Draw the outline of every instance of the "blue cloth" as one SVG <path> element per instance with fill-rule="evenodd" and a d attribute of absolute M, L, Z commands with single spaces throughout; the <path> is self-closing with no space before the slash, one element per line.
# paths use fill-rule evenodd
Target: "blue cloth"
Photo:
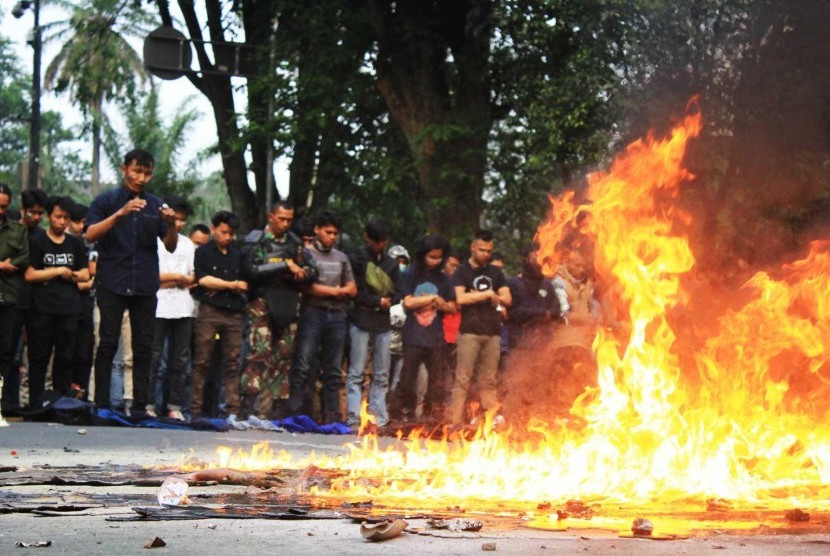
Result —
<path fill-rule="evenodd" d="M 159 288 L 159 265 L 156 238 L 164 238 L 167 232 L 167 224 L 162 220 L 160 212 L 163 202 L 159 197 L 142 191 L 139 197 L 148 202 L 140 211 L 133 212 L 119 220 L 107 234 L 97 242 L 98 260 L 96 279 L 96 286 L 120 295 L 154 295 Z M 91 204 L 86 220 L 86 227 L 99 223 L 117 212 L 134 196 L 126 187 L 122 186 L 116 189 L 98 195 Z"/>
<path fill-rule="evenodd" d="M 209 430 L 225 432 L 231 428 L 226 420 L 217 418 L 199 418 L 190 423 L 164 418 L 155 418 L 147 416 L 127 416 L 122 413 L 108 409 L 100 409 L 96 411 L 97 424 L 108 426 L 119 426 L 149 428 L 173 430 Z M 350 428 L 342 422 L 320 425 L 304 414 L 284 419 L 271 421 L 275 426 L 280 427 L 289 432 L 322 434 L 331 435 L 342 435 L 351 434 Z M 66 398 L 62 399 L 55 403 L 54 408 L 63 410 L 74 409 L 78 406 L 92 406 L 87 402 L 83 402 Z"/>
<path fill-rule="evenodd" d="M 298 415 L 284 419 L 271 421 L 276 425 L 281 427 L 290 432 L 312 433 L 325 434 L 336 434 L 340 435 L 351 434 L 350 428 L 341 422 L 319 425 L 307 415 Z"/>

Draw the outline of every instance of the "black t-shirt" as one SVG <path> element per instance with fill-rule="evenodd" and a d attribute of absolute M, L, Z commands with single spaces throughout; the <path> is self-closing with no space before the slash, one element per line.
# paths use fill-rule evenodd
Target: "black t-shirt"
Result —
<path fill-rule="evenodd" d="M 501 268 L 489 264 L 475 269 L 470 265 L 469 261 L 466 261 L 457 268 L 453 278 L 454 285 L 464 287 L 464 292 L 479 292 L 491 290 L 497 291 L 507 285 L 506 280 Z M 483 335 L 501 335 L 501 315 L 488 299 L 481 302 L 461 306 L 462 317 L 459 332 L 464 333 Z"/>
<path fill-rule="evenodd" d="M 406 319 L 402 331 L 402 338 L 404 345 L 431 347 L 443 345 L 443 313 L 432 307 L 426 307 L 413 311 L 407 311 Z M 446 301 L 455 301 L 456 296 L 452 282 L 449 277 L 439 270 L 415 274 L 411 269 L 402 274 L 403 290 L 403 296 L 438 295 Z"/>
<path fill-rule="evenodd" d="M 64 241 L 60 244 L 53 242 L 47 233 L 34 234 L 29 241 L 30 266 L 37 270 L 60 267 L 67 267 L 74 271 L 80 270 L 87 267 L 87 258 L 82 240 L 68 234 L 64 236 Z M 44 282 L 31 283 L 32 307 L 36 311 L 48 314 L 63 315 L 79 315 L 81 310 L 81 294 L 75 283 L 58 277 Z"/>
<path fill-rule="evenodd" d="M 243 256 L 241 250 L 232 244 L 228 248 L 227 253 L 223 254 L 213 240 L 197 248 L 195 252 L 194 260 L 195 278 L 197 282 L 203 277 L 212 276 L 227 281 L 243 280 Z M 201 302 L 222 309 L 235 312 L 243 312 L 247 303 L 247 297 L 244 293 L 234 290 L 208 290 L 199 286 L 194 293 L 195 297 Z"/>

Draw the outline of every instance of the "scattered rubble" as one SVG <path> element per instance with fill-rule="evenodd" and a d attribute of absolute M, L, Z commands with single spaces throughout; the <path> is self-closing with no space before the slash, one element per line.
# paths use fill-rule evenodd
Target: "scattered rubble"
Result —
<path fill-rule="evenodd" d="M 30 548 L 49 547 L 53 544 L 51 540 L 47 540 L 45 541 L 36 541 L 32 542 L 18 541 L 15 543 L 15 547 L 20 548 Z"/>
<path fill-rule="evenodd" d="M 483 522 L 479 520 L 461 519 L 429 519 L 427 522 L 427 527 L 431 529 L 445 529 L 454 532 L 466 531 L 471 532 L 476 532 L 482 529 L 483 525 Z"/>
<path fill-rule="evenodd" d="M 370 541 L 382 541 L 391 539 L 400 535 L 408 526 L 408 522 L 400 519 L 396 521 L 373 524 L 365 523 L 361 525 L 360 530 L 361 536 Z"/>
<path fill-rule="evenodd" d="M 167 543 L 159 537 L 155 537 L 155 538 L 143 546 L 146 549 L 165 547 Z"/>
<path fill-rule="evenodd" d="M 635 536 L 651 536 L 653 532 L 654 527 L 653 523 L 649 520 L 645 518 L 636 518 L 633 522 L 631 530 Z"/>
<path fill-rule="evenodd" d="M 810 519 L 810 514 L 800 509 L 793 509 L 785 512 L 784 516 L 788 521 L 793 522 L 808 522 Z"/>

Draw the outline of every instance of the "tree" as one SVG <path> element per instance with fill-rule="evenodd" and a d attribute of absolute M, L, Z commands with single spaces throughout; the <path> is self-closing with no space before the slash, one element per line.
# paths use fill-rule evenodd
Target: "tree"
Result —
<path fill-rule="evenodd" d="M 140 32 L 141 24 L 149 21 L 142 11 L 131 9 L 132 4 L 118 0 L 85 0 L 81 5 L 69 5 L 73 12 L 68 20 L 44 26 L 47 32 L 46 41 L 62 40 L 63 45 L 47 68 L 44 77 L 44 85 L 59 93 L 68 92 L 71 99 L 81 107 L 88 122 L 92 140 L 92 171 L 91 184 L 93 197 L 100 192 L 100 159 L 102 143 L 102 127 L 105 117 L 103 110 L 105 102 L 134 94 L 137 82 L 146 79 L 142 59 L 126 40 L 127 34 Z"/>
<path fill-rule="evenodd" d="M 632 25 L 643 11 L 629 1 L 607 0 L 510 0 L 498 3 L 493 17 L 497 30 L 493 39 L 491 69 L 493 77 L 494 125 L 489 144 L 486 197 L 490 200 L 486 213 L 487 225 L 499 231 L 500 245 L 511 246 L 505 251 L 518 253 L 519 246 L 530 242 L 549 205 L 546 195 L 557 192 L 563 187 L 580 187 L 585 172 L 605 160 L 621 117 L 619 69 L 629 60 Z"/>
<path fill-rule="evenodd" d="M 484 178 L 487 162 L 487 142 L 493 121 L 491 106 L 491 79 L 489 62 L 493 25 L 491 0 L 463 0 L 452 2 L 433 0 L 406 0 L 393 3 L 375 0 L 370 2 L 372 24 L 377 41 L 375 64 L 378 89 L 392 117 L 406 136 L 418 176 L 418 198 L 432 231 L 452 238 L 468 236 L 478 225 L 483 206 Z"/>
<path fill-rule="evenodd" d="M 187 79 L 210 101 L 217 130 L 219 151 L 222 159 L 224 179 L 231 202 L 232 209 L 240 219 L 243 232 L 263 223 L 264 215 L 257 206 L 256 195 L 249 189 L 245 158 L 246 142 L 242 137 L 233 95 L 233 88 L 230 74 L 219 70 L 215 64 L 216 56 L 210 56 L 212 48 L 208 42 L 230 42 L 233 32 L 241 30 L 234 10 L 238 4 L 225 5 L 219 0 L 205 0 L 205 8 L 207 23 L 204 27 L 199 20 L 195 3 L 188 0 L 179 0 L 178 4 L 183 16 L 187 31 L 193 42 L 200 73 L 187 73 Z M 155 0 L 163 24 L 172 27 L 173 21 L 168 0 Z M 261 25 L 271 28 L 272 20 L 263 16 Z M 269 73 L 273 70 L 266 66 L 262 71 Z M 204 36 L 202 30 L 207 27 L 208 37 Z M 260 64 L 265 63 L 260 55 L 257 59 Z M 266 6 L 269 2 L 259 3 Z"/>
<path fill-rule="evenodd" d="M 135 147 L 142 148 L 152 153 L 155 159 L 152 186 L 155 193 L 160 196 L 177 195 L 187 198 L 191 197 L 197 181 L 194 168 L 199 161 L 182 161 L 181 155 L 187 141 L 187 135 L 199 115 L 197 111 L 189 107 L 186 100 L 177 110 L 171 122 L 165 122 L 160 111 L 158 88 L 151 86 L 148 92 L 137 93 L 136 97 L 121 104 L 121 110 L 125 124 L 126 134 L 119 134 L 109 125 L 105 125 L 105 150 L 112 168 L 117 175 L 126 152 Z"/>
<path fill-rule="evenodd" d="M 13 53 L 9 41 L 0 35 L 0 181 L 19 185 L 19 178 L 15 173 L 16 166 L 25 159 L 28 146 L 28 121 L 31 111 L 29 100 L 29 92 L 31 84 L 20 68 L 20 62 Z"/>

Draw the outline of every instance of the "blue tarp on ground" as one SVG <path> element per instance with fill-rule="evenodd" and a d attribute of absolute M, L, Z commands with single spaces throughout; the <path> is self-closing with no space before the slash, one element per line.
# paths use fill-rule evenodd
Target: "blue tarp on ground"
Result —
<path fill-rule="evenodd" d="M 61 397 L 53 399 L 41 407 L 32 410 L 16 412 L 27 420 L 55 422 L 66 424 L 137 427 L 176 430 L 200 430 L 224 432 L 230 430 L 261 430 L 284 431 L 295 433 L 311 433 L 333 435 L 351 434 L 349 427 L 342 423 L 320 425 L 308 416 L 303 415 L 277 420 L 260 420 L 253 417 L 245 421 L 232 421 L 216 418 L 200 418 L 190 422 L 185 422 L 174 419 L 152 417 L 144 415 L 127 416 L 123 413 L 108 409 L 95 409 L 92 403 L 72 398 Z"/>

